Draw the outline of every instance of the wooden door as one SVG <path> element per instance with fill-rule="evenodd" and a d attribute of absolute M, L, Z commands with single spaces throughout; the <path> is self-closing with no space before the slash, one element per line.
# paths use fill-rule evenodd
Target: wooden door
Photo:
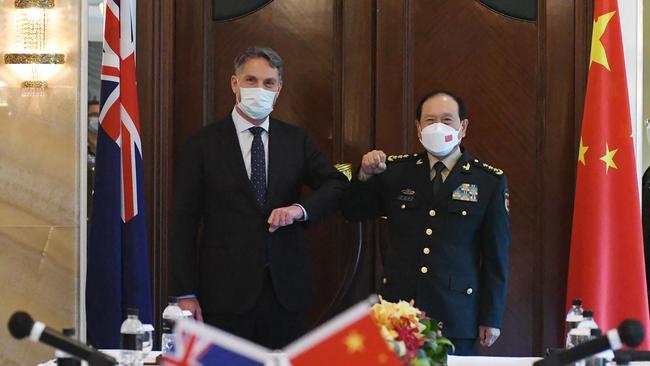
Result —
<path fill-rule="evenodd" d="M 586 76 L 590 10 L 589 1 L 537 0 L 534 20 L 525 20 L 497 11 L 476 0 L 275 0 L 259 11 L 231 22 L 217 23 L 211 20 L 212 0 L 138 0 L 138 68 L 145 156 L 153 163 L 146 169 L 153 261 L 157 308 L 162 309 L 166 293 L 166 254 L 173 187 L 173 164 L 178 148 L 194 130 L 225 116 L 235 104 L 229 85 L 233 56 L 251 44 L 274 47 L 286 62 L 285 86 L 273 116 L 306 128 L 333 162 L 358 163 L 362 154 L 375 146 L 393 154 L 421 150 L 413 129 L 414 111 L 419 98 L 432 88 L 449 88 L 465 98 L 471 122 L 464 145 L 476 156 L 504 170 L 508 176 L 512 203 L 511 220 L 513 239 L 508 300 L 501 340 L 486 354 L 515 355 L 541 355 L 544 349 L 561 345 L 577 140 Z M 310 230 L 309 238 L 317 300 L 309 315 L 314 325 L 373 292 L 381 272 L 380 250 L 386 237 L 383 224 L 367 223 L 361 228 L 335 217 Z"/>

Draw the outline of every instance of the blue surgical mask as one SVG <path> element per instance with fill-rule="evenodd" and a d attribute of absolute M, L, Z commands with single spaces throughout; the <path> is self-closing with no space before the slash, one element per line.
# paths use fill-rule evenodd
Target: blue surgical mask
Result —
<path fill-rule="evenodd" d="M 277 92 L 267 90 L 263 88 L 240 88 L 240 101 L 238 104 L 239 109 L 250 118 L 256 120 L 260 120 L 266 118 L 273 110 L 274 103 L 277 93 Z"/>

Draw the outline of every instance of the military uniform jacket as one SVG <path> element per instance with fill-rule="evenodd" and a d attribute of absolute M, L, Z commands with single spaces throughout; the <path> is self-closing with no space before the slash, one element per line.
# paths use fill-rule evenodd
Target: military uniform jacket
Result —
<path fill-rule="evenodd" d="M 383 216 L 388 218 L 390 239 L 384 262 L 384 270 L 379 293 L 388 301 L 415 300 L 415 305 L 432 318 L 443 322 L 443 335 L 455 338 L 477 338 L 479 324 L 500 329 L 503 315 L 507 288 L 509 254 L 511 239 L 509 227 L 507 181 L 502 171 L 472 158 L 465 150 L 447 177 L 434 200 L 427 153 L 388 157 L 386 171 L 364 182 L 354 179 L 344 201 L 344 213 L 347 219 L 355 221 Z"/>

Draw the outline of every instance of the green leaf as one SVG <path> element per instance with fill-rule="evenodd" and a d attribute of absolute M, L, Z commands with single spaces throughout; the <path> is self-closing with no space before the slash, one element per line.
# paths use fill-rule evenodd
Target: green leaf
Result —
<path fill-rule="evenodd" d="M 429 359 L 415 358 L 411 360 L 410 365 L 411 366 L 432 366 L 432 362 Z"/>

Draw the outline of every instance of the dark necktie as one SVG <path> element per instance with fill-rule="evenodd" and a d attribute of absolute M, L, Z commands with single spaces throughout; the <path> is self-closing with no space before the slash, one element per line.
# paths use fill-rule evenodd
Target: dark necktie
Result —
<path fill-rule="evenodd" d="M 264 130 L 262 127 L 252 127 L 248 129 L 254 136 L 251 151 L 251 176 L 250 178 L 254 192 L 256 201 L 259 206 L 263 208 L 266 198 L 266 169 L 264 145 L 262 140 L 261 135 Z"/>
<path fill-rule="evenodd" d="M 437 198 L 437 196 L 442 186 L 443 182 L 442 172 L 446 167 L 442 161 L 439 161 L 434 164 L 435 174 L 435 175 L 432 181 L 433 183 L 433 188 L 434 198 Z"/>

